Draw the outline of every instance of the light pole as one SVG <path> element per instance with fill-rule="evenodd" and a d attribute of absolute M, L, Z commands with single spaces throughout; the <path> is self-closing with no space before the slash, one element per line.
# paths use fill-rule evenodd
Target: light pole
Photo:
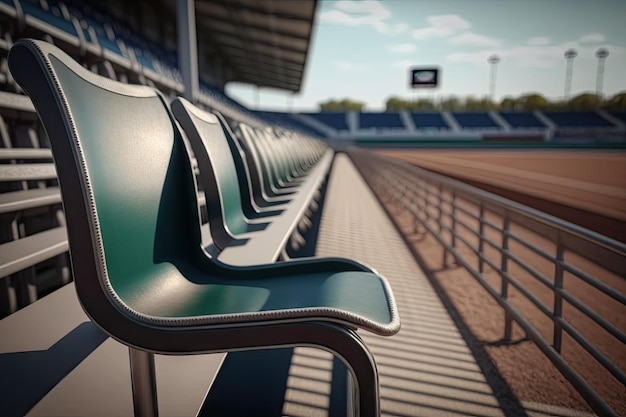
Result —
<path fill-rule="evenodd" d="M 488 58 L 488 62 L 490 65 L 490 96 L 492 101 L 496 100 L 495 99 L 495 91 L 496 81 L 497 69 L 497 65 L 500 61 L 500 57 L 494 54 Z"/>
<path fill-rule="evenodd" d="M 565 51 L 564 56 L 567 61 L 566 69 L 565 82 L 564 95 L 566 100 L 569 98 L 571 87 L 573 68 L 573 60 L 577 55 L 577 51 L 574 49 L 569 49 Z"/>
<path fill-rule="evenodd" d="M 597 75 L 596 82 L 596 94 L 601 97 L 602 94 L 605 63 L 606 58 L 609 56 L 609 51 L 605 48 L 600 48 L 596 51 L 595 55 L 598 59 Z"/>

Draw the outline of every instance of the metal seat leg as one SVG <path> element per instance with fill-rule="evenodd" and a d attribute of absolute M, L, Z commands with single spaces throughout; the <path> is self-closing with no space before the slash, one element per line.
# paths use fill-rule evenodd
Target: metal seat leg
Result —
<path fill-rule="evenodd" d="M 131 372 L 131 378 L 134 412 L 135 417 L 158 417 L 158 407 L 155 370 L 154 355 L 153 353 L 143 351 L 132 348 L 129 348 L 129 352 Z"/>

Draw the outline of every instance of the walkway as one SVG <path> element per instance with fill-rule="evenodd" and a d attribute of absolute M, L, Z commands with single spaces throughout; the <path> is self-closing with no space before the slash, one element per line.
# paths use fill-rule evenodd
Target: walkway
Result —
<path fill-rule="evenodd" d="M 380 375 L 382 415 L 419 416 L 467 415 L 480 416 L 503 416 L 502 411 L 474 358 L 454 323 L 392 223 L 365 182 L 345 154 L 337 154 L 328 186 L 316 252 L 316 256 L 342 256 L 352 258 L 367 264 L 389 279 L 398 303 L 403 328 L 397 335 L 388 338 L 362 332 L 362 336 L 376 357 Z M 312 349 L 296 349 L 295 358 L 302 352 Z M 286 403 L 285 412 L 292 412 Z"/>

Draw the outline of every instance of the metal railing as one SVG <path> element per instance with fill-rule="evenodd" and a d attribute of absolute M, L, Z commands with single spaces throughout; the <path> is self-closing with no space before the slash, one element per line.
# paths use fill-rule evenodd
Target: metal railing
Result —
<path fill-rule="evenodd" d="M 590 355 L 620 383 L 626 387 L 626 373 L 605 350 L 607 343 L 599 346 L 587 338 L 564 313 L 565 309 L 581 314 L 601 328 L 617 356 L 623 358 L 626 351 L 626 333 L 595 309 L 603 310 L 600 304 L 611 303 L 624 313 L 626 304 L 626 295 L 605 282 L 619 282 L 626 277 L 626 245 L 544 213 L 446 177 L 397 160 L 386 158 L 359 149 L 351 149 L 349 153 L 354 163 L 370 186 L 379 196 L 385 194 L 412 214 L 416 232 L 422 227 L 443 246 L 443 264 L 447 267 L 450 256 L 470 273 L 504 310 L 504 340 L 511 340 L 513 321 L 517 324 L 574 387 L 597 415 L 612 416 L 618 415 L 597 392 L 562 356 L 563 333 Z M 516 291 L 551 321 L 552 342 L 525 314 L 518 300 L 510 300 L 510 290 Z M 580 279 L 597 293 L 598 302 L 584 303 L 564 285 L 565 280 Z M 499 289 L 487 275 L 486 268 L 499 276 Z M 547 305 L 542 299 L 552 298 L 552 306 Z M 599 280 L 598 275 L 609 278 Z"/>

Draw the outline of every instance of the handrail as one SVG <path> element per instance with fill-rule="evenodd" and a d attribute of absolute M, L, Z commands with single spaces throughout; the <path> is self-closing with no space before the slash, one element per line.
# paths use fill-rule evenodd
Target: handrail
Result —
<path fill-rule="evenodd" d="M 563 287 L 565 274 L 575 277 L 596 289 L 603 296 L 626 307 L 626 296 L 616 289 L 598 279 L 575 259 L 568 257 L 573 254 L 611 274 L 626 279 L 626 245 L 622 243 L 558 218 L 458 181 L 403 162 L 354 148 L 348 151 L 354 163 L 370 186 L 377 194 L 386 193 L 414 216 L 416 231 L 418 222 L 442 245 L 444 266 L 450 254 L 498 303 L 505 312 L 504 339 L 511 340 L 512 323 L 516 322 L 573 386 L 596 413 L 605 416 L 618 415 L 596 391 L 561 355 L 564 331 L 571 341 L 583 349 L 621 384 L 626 386 L 626 374 L 603 349 L 590 341 L 571 323 L 563 317 L 564 305 L 570 307 L 593 322 L 614 340 L 626 346 L 626 333 Z M 514 288 L 553 324 L 551 343 L 509 299 L 509 291 Z M 554 304 L 546 305 L 511 269 L 513 265 L 552 294 Z M 544 274 L 512 249 L 512 245 L 520 245 L 535 258 L 554 266 L 554 274 Z M 548 241 L 552 250 L 538 247 L 519 234 L 521 230 L 530 231 Z M 485 264 L 500 275 L 500 287 L 496 288 L 485 278 Z M 478 258 L 476 264 L 458 248 L 460 243 Z M 486 254 L 486 245 L 498 252 L 496 258 Z M 478 227 L 471 227 L 474 221 Z"/>

